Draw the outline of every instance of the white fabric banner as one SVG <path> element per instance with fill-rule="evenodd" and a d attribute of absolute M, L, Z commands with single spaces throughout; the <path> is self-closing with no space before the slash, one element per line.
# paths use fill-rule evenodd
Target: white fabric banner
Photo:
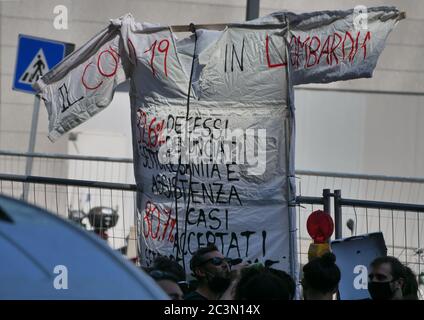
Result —
<path fill-rule="evenodd" d="M 142 263 L 148 265 L 157 254 L 173 256 L 187 268 L 192 253 L 200 246 L 214 242 L 224 255 L 252 262 L 258 261 L 295 274 L 297 269 L 296 224 L 293 204 L 295 199 L 294 178 L 294 116 L 292 84 L 324 82 L 370 76 L 389 33 L 400 15 L 394 7 L 369 8 L 368 30 L 356 31 L 354 11 L 319 12 L 300 15 L 282 12 L 242 24 L 230 24 L 222 31 L 197 30 L 192 36 L 178 41 L 171 28 L 136 23 L 130 14 L 112 21 L 110 25 L 43 77 L 36 85 L 46 105 L 49 115 L 49 139 L 54 140 L 106 107 L 112 99 L 116 85 L 128 78 L 132 81 L 130 91 L 135 175 L 138 188 L 139 230 Z"/>

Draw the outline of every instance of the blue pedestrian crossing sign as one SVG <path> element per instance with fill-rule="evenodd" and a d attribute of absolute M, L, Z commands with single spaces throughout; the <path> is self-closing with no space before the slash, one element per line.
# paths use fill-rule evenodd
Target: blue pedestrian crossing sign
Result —
<path fill-rule="evenodd" d="M 35 93 L 35 91 L 32 87 L 38 80 L 62 60 L 67 55 L 73 51 L 75 46 L 74 44 L 25 35 L 20 34 L 18 40 L 18 46 L 13 85 L 13 90 L 23 91 L 29 93 Z"/>

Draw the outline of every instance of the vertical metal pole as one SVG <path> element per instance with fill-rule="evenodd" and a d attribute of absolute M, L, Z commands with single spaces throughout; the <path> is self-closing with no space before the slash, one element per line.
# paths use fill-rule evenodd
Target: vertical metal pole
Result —
<path fill-rule="evenodd" d="M 341 190 L 334 190 L 334 207 L 335 227 L 335 239 L 341 239 L 342 237 L 342 209 L 340 201 L 341 199 Z M 341 291 L 337 290 L 336 297 L 337 300 L 340 300 L 340 292 Z"/>
<path fill-rule="evenodd" d="M 335 226 L 335 238 L 338 239 L 342 238 L 342 215 L 341 196 L 341 190 L 334 190 L 334 206 Z"/>
<path fill-rule="evenodd" d="M 331 195 L 330 189 L 323 189 L 323 211 L 327 214 L 331 216 L 331 199 L 332 193 Z M 331 241 L 331 236 L 328 240 L 329 245 Z"/>
<path fill-rule="evenodd" d="M 290 151 L 291 135 L 290 119 L 285 119 L 284 122 L 285 137 L 286 135 L 285 144 L 286 160 L 287 186 L 286 190 L 287 192 L 286 196 L 288 207 L 288 219 L 289 224 L 288 228 L 289 234 L 289 255 L 290 259 L 289 264 L 290 269 L 290 274 L 293 279 L 297 279 L 297 253 L 296 246 L 297 242 L 296 235 L 296 219 L 295 221 L 296 214 L 295 207 L 291 206 L 292 201 L 296 199 L 295 190 L 292 190 L 291 186 L 291 174 L 294 173 L 294 168 L 291 167 L 290 159 L 291 155 Z M 290 172 L 292 168 L 293 172 Z"/>
<path fill-rule="evenodd" d="M 258 18 L 259 16 L 260 4 L 260 0 L 247 0 L 246 13 L 246 21 L 252 20 Z"/>
<path fill-rule="evenodd" d="M 330 189 L 323 189 L 323 209 L 327 214 L 331 214 L 331 194 Z"/>
<path fill-rule="evenodd" d="M 37 95 L 35 95 L 34 102 L 33 114 L 32 119 L 30 135 L 28 151 L 28 153 L 33 153 L 34 151 L 36 140 L 36 135 L 37 131 L 39 114 L 40 102 L 40 97 Z M 33 162 L 33 157 L 29 156 L 27 156 L 25 172 L 26 177 L 27 176 L 31 175 Z M 28 197 L 29 184 L 25 183 L 23 187 L 23 200 L 27 201 Z"/>

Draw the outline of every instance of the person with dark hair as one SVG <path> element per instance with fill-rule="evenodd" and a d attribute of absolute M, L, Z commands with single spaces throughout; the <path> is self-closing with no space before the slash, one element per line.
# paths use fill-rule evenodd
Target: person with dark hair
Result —
<path fill-rule="evenodd" d="M 402 289 L 403 300 L 419 300 L 418 294 L 419 290 L 419 287 L 416 275 L 415 274 L 408 266 L 404 266 L 404 271 L 405 273 L 404 278 L 405 280 Z"/>
<path fill-rule="evenodd" d="M 149 272 L 149 274 L 169 297 L 173 300 L 182 300 L 183 298 L 183 293 L 179 285 L 178 286 L 178 281 L 177 277 L 173 274 L 165 271 L 153 269 Z"/>
<path fill-rule="evenodd" d="M 336 264 L 336 257 L 333 253 L 329 252 L 322 256 L 313 259 L 303 267 L 303 280 L 302 278 L 303 295 L 305 300 L 333 300 L 333 296 L 338 290 L 338 285 L 341 278 L 341 274 L 340 270 Z"/>
<path fill-rule="evenodd" d="M 176 281 L 179 286 L 184 294 L 188 294 L 192 288 L 191 284 L 186 280 L 186 275 L 183 267 L 179 263 L 172 259 L 166 256 L 158 256 L 153 260 L 153 265 L 149 270 L 158 270 L 172 274 L 176 279 Z"/>
<path fill-rule="evenodd" d="M 368 290 L 372 299 L 375 300 L 401 300 L 403 297 L 402 288 L 405 280 L 404 277 L 405 272 L 403 264 L 396 258 L 391 256 L 386 256 L 382 257 L 379 257 L 372 261 L 370 265 L 370 269 L 368 285 Z"/>
<path fill-rule="evenodd" d="M 188 294 L 183 298 L 186 300 L 218 300 L 224 292 L 229 286 L 231 282 L 230 271 L 230 267 L 228 261 L 217 248 L 214 244 L 210 244 L 207 246 L 199 249 L 194 253 L 190 262 L 190 266 L 193 275 L 198 281 L 198 286 L 196 290 Z"/>
<path fill-rule="evenodd" d="M 280 277 L 284 280 L 286 281 L 288 287 L 289 293 L 289 300 L 294 300 L 296 293 L 296 284 L 292 277 L 286 272 L 281 270 L 270 268 L 269 269 L 270 271 Z"/>
<path fill-rule="evenodd" d="M 424 300 L 424 272 L 421 272 L 418 276 L 418 296 L 419 300 Z"/>
<path fill-rule="evenodd" d="M 154 259 L 152 269 L 164 271 L 170 273 L 174 275 L 178 281 L 185 281 L 186 277 L 184 269 L 179 263 L 165 256 L 159 256 Z"/>
<path fill-rule="evenodd" d="M 234 296 L 235 300 L 291 300 L 294 298 L 295 290 L 295 283 L 289 275 L 283 271 L 265 267 L 260 265 L 258 266 L 251 266 L 241 271 L 241 276 L 236 286 Z"/>
<path fill-rule="evenodd" d="M 370 269 L 368 285 L 368 290 L 372 299 L 375 300 L 401 300 L 405 299 L 418 300 L 418 287 L 417 280 L 413 272 L 410 268 L 403 265 L 397 258 L 391 256 L 377 257 L 370 265 Z"/>

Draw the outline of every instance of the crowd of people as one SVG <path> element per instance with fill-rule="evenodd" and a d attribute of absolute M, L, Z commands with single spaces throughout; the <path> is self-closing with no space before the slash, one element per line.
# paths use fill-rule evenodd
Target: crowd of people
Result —
<path fill-rule="evenodd" d="M 235 264 L 233 260 L 225 258 L 215 245 L 210 244 L 197 250 L 193 255 L 190 262 L 190 267 L 194 281 L 187 281 L 184 269 L 175 261 L 163 256 L 156 257 L 152 267 L 144 269 L 173 300 L 292 300 L 296 299 L 313 300 L 332 300 L 337 299 L 339 285 L 341 278 L 341 272 L 336 263 L 336 256 L 330 252 L 310 260 L 302 269 L 302 274 L 299 289 L 290 275 L 286 272 L 265 266 L 259 263 L 249 265 L 243 262 Z M 419 288 L 417 278 L 413 271 L 407 266 L 403 265 L 397 258 L 389 256 L 377 258 L 369 265 L 368 291 L 372 300 L 419 300 Z"/>

